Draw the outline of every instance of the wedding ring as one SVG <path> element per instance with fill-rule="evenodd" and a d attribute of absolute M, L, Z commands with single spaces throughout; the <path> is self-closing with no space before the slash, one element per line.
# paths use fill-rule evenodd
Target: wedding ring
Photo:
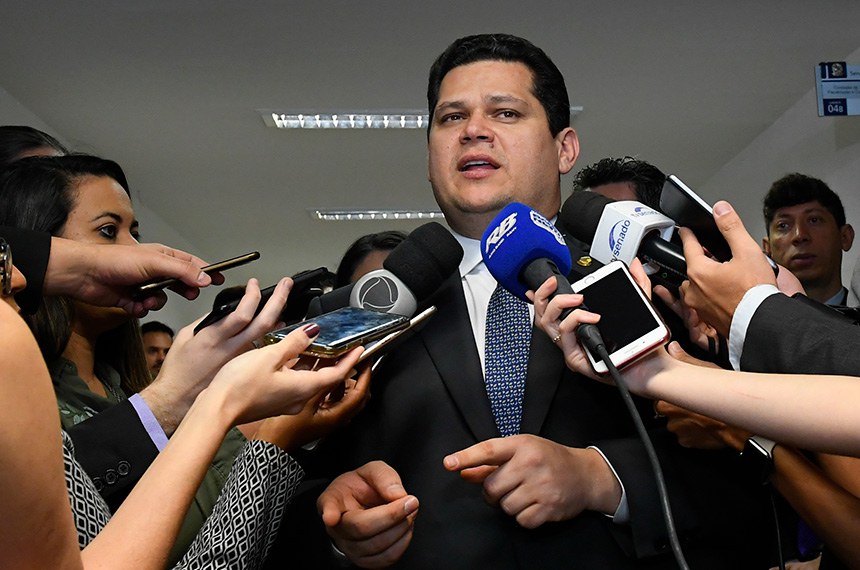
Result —
<path fill-rule="evenodd" d="M 556 335 L 556 336 L 552 338 L 552 342 L 557 344 L 561 339 L 561 335 L 559 334 Z"/>

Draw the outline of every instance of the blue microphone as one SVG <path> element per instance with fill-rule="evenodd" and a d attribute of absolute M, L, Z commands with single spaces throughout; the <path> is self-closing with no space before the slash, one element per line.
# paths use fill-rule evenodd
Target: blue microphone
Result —
<path fill-rule="evenodd" d="M 503 209 L 489 225 L 482 236 L 481 245 L 482 256 L 489 271 L 503 287 L 521 299 L 528 301 L 525 294 L 527 290 L 535 290 L 554 274 L 558 282 L 557 294 L 573 292 L 566 276 L 572 269 L 572 259 L 563 237 L 551 222 L 534 210 L 520 203 L 512 203 Z"/>

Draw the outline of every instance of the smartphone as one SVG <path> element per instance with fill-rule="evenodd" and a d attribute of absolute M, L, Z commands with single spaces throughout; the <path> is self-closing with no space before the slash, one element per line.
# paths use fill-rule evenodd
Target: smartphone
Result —
<path fill-rule="evenodd" d="M 356 347 L 382 338 L 393 332 L 408 328 L 410 323 L 408 318 L 401 315 L 349 307 L 339 309 L 267 334 L 263 338 L 264 343 L 269 344 L 278 342 L 291 332 L 311 322 L 318 324 L 321 332 L 303 354 L 320 358 L 336 358 Z"/>
<path fill-rule="evenodd" d="M 259 252 L 255 251 L 246 254 L 215 263 L 204 267 L 200 270 L 208 274 L 222 271 L 246 264 L 260 258 Z M 148 283 L 139 286 L 134 295 L 135 299 L 140 299 L 148 296 L 158 291 L 171 286 L 179 284 L 181 281 L 174 278 Z"/>
<path fill-rule="evenodd" d="M 574 292 L 582 294 L 589 311 L 599 314 L 601 318 L 597 325 L 606 344 L 607 351 L 613 364 L 619 369 L 667 342 L 670 336 L 670 332 L 646 296 L 636 283 L 623 262 L 616 260 L 604 266 L 582 279 L 572 284 Z M 584 347 L 585 353 L 595 371 L 600 374 L 608 373 L 608 369 L 599 357 Z"/>
<path fill-rule="evenodd" d="M 330 274 L 326 267 L 321 267 L 316 269 L 302 272 L 293 277 L 294 282 L 287 302 L 281 314 L 281 320 L 285 323 L 292 323 L 304 317 L 310 302 L 315 296 L 320 296 L 324 292 L 320 286 L 320 280 Z M 237 309 L 241 299 L 237 299 L 213 309 L 193 330 L 196 335 L 200 330 L 221 320 Z M 259 313 L 271 297 L 276 287 L 274 285 L 261 290 L 261 298 L 254 315 Z"/>
<path fill-rule="evenodd" d="M 400 342 L 406 339 L 413 333 L 431 316 L 436 312 L 436 306 L 431 306 L 410 319 L 407 327 L 393 332 L 378 340 L 365 345 L 365 350 L 360 356 L 358 362 L 361 362 L 369 358 L 382 355 Z"/>
<path fill-rule="evenodd" d="M 677 225 L 687 227 L 692 230 L 698 240 L 710 253 L 716 259 L 721 262 L 730 260 L 732 256 L 730 248 L 715 222 L 712 207 L 676 176 L 672 174 L 665 180 L 660 199 L 660 208 L 664 214 L 674 220 Z"/>

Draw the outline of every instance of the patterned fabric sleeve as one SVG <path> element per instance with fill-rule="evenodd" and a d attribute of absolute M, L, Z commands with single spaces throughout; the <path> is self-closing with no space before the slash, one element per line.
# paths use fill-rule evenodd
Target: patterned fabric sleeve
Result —
<path fill-rule="evenodd" d="M 261 567 L 270 548 L 277 535 L 284 509 L 291 499 L 304 474 L 299 464 L 280 448 L 269 443 L 258 441 L 249 441 L 237 458 L 229 477 L 212 513 L 176 568 L 182 570 L 208 569 L 251 569 Z"/>
<path fill-rule="evenodd" d="M 284 510 L 305 474 L 298 463 L 280 448 L 267 442 L 249 441 L 238 455 L 222 492 L 212 512 L 185 555 L 175 568 L 180 570 L 253 569 L 261 567 L 270 548 L 277 535 Z M 66 482 L 81 549 L 89 544 L 110 519 L 110 510 L 91 480 L 74 458 L 74 445 L 70 437 L 63 431 L 63 447 Z"/>
<path fill-rule="evenodd" d="M 66 484 L 79 541 L 79 547 L 82 549 L 87 546 L 106 525 L 111 516 L 110 510 L 91 479 L 85 472 L 79 463 L 74 458 L 74 445 L 70 436 L 63 430 L 63 453 Z"/>

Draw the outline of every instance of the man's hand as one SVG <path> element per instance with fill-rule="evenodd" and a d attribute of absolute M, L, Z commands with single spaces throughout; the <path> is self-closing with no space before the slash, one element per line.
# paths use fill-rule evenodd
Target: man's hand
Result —
<path fill-rule="evenodd" d="M 714 205 L 714 217 L 721 232 L 731 247 L 733 257 L 729 262 L 720 263 L 708 257 L 691 231 L 681 227 L 680 234 L 683 242 L 689 280 L 681 285 L 682 298 L 687 305 L 696 311 L 701 319 L 727 338 L 735 310 L 746 292 L 758 284 L 776 284 L 774 273 L 758 245 L 746 231 L 739 217 L 728 202 L 720 201 Z"/>
<path fill-rule="evenodd" d="M 94 244 L 54 237 L 51 241 L 51 251 L 44 283 L 44 294 L 49 295 L 65 295 L 95 305 L 120 307 L 135 316 L 143 316 L 150 310 L 157 310 L 165 304 L 166 296 L 163 291 L 142 299 L 134 299 L 133 295 L 137 286 L 155 279 L 177 278 L 182 282 L 175 290 L 190 300 L 196 298 L 200 288 L 212 284 L 213 278 L 199 270 L 207 264 L 197 257 L 179 250 L 158 244 L 123 245 L 111 244 Z M 214 278 L 216 283 L 223 282 L 223 277 L 217 274 Z"/>
<path fill-rule="evenodd" d="M 356 565 L 366 568 L 378 568 L 388 566 L 399 560 L 410 543 L 419 504 L 417 498 L 407 494 L 396 471 L 382 461 L 375 461 L 337 477 L 318 498 L 317 506 L 327 530 L 336 547 Z"/>
<path fill-rule="evenodd" d="M 586 509 L 611 514 L 615 512 L 621 499 L 621 487 L 605 460 L 596 450 L 572 448 L 532 435 L 517 435 L 484 441 L 448 456 L 444 460 L 444 467 L 450 471 L 460 471 L 463 478 L 470 482 L 482 484 L 485 497 L 488 503 L 500 506 L 504 512 L 514 517 L 521 526 L 533 529 L 548 521 L 559 521 L 574 518 Z"/>

